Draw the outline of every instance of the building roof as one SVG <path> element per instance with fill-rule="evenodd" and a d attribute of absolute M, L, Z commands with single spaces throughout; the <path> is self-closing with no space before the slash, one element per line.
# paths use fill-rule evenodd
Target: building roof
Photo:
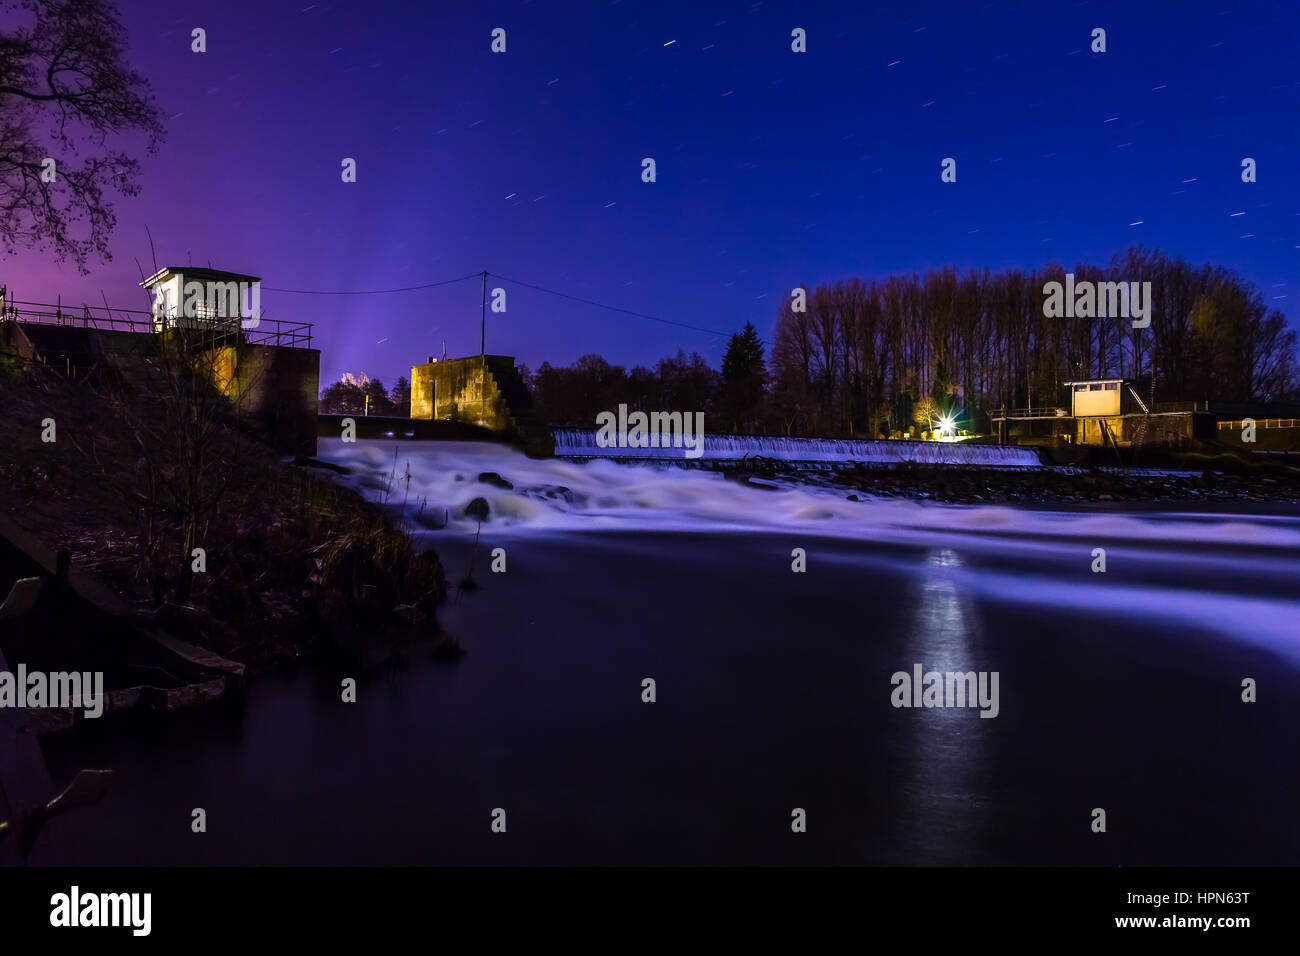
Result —
<path fill-rule="evenodd" d="M 261 282 L 260 277 L 251 275 L 212 269 L 204 267 L 186 266 L 168 266 L 160 269 L 154 274 L 140 283 L 142 287 L 148 288 L 177 274 L 198 280 L 219 281 L 228 281 Z"/>
<path fill-rule="evenodd" d="M 1096 380 L 1066 381 L 1061 384 L 1067 386 L 1090 384 L 1101 384 L 1118 383 L 1122 384 L 1128 381 L 1127 379 L 1100 379 Z"/>

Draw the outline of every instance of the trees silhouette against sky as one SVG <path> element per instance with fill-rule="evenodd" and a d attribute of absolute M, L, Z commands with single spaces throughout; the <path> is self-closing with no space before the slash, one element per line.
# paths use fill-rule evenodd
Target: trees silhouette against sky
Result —
<path fill-rule="evenodd" d="M 987 415 L 1003 408 L 1056 407 L 1062 399 L 1061 383 L 1078 379 L 1155 377 L 1158 402 L 1275 402 L 1300 400 L 1296 334 L 1251 285 L 1231 271 L 1133 247 L 1112 259 L 1107 267 L 1049 265 L 1033 271 L 957 271 L 950 268 L 873 280 L 850 278 L 806 290 L 806 310 L 795 311 L 795 296 L 788 297 L 779 314 L 772 344 L 763 343 L 751 323 L 731 337 L 719 371 L 695 353 L 663 358 L 653 367 L 624 368 L 591 353 L 563 368 L 544 363 L 534 372 L 521 368 L 540 418 L 549 424 L 593 428 L 596 415 L 624 403 L 645 410 L 704 411 L 709 432 L 872 437 L 900 434 L 915 424 L 919 405 L 956 416 L 961 427 L 977 431 L 987 427 Z M 1044 283 L 1061 280 L 1071 270 L 1079 281 L 1151 281 L 1154 300 L 1151 327 L 1134 330 L 1128 317 L 1050 318 L 1044 315 Z"/>

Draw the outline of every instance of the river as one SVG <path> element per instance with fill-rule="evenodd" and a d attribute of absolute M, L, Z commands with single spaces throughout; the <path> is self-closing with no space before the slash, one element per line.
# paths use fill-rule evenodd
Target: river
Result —
<path fill-rule="evenodd" d="M 341 703 L 338 673 L 257 678 L 239 714 L 200 712 L 146 728 L 107 723 L 92 734 L 43 740 L 56 781 L 87 765 L 119 771 L 104 803 L 56 820 L 31 857 L 36 864 L 900 864 L 1296 865 L 1300 859 L 1300 764 L 1295 760 L 1300 693 L 1300 517 L 1283 509 L 1228 513 L 946 506 L 901 500 L 851 502 L 828 490 L 790 485 L 764 491 L 683 467 L 531 460 L 495 445 L 322 442 L 322 456 L 354 469 L 344 480 L 404 512 L 419 539 L 437 547 L 454 581 L 468 570 L 477 523 L 464 508 L 477 495 L 490 503 L 474 565 L 481 589 L 451 597 L 439 617 L 469 653 L 449 666 L 421 647 L 393 674 L 362 677 L 356 704 Z M 913 669 L 999 674 L 997 717 L 983 718 L 975 707 L 894 707 L 892 675 Z M 206 810 L 207 833 L 191 833 L 192 809 Z M 477 481 L 482 471 L 500 475 L 512 489 Z M 1256 682 L 1257 702 L 1242 702 L 1245 678 Z M 804 810 L 807 832 L 791 832 L 794 810 Z M 488 568 L 496 548 L 504 549 L 505 573 Z M 1094 809 L 1106 811 L 1106 832 L 1093 832 Z M 495 809 L 505 810 L 506 832 L 492 832 Z M 655 702 L 643 702 L 644 679 L 654 680 Z"/>

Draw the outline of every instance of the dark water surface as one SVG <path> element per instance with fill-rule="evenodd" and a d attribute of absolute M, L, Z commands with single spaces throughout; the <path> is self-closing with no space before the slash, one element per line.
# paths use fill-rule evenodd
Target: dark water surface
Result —
<path fill-rule="evenodd" d="M 146 731 L 107 724 L 91 736 L 44 740 L 56 781 L 87 765 L 118 770 L 115 788 L 100 806 L 60 818 L 40 840 L 36 864 L 1300 864 L 1300 671 L 1284 634 L 1300 643 L 1300 569 L 1272 560 L 1216 563 L 1213 551 L 1147 560 L 1121 577 L 1089 574 L 1086 549 L 1023 554 L 978 548 L 978 535 L 956 535 L 943 547 L 790 537 L 771 533 L 636 533 L 485 538 L 478 557 L 483 589 L 445 607 L 441 620 L 469 651 L 459 665 L 441 665 L 421 646 L 397 676 L 362 679 L 357 704 L 342 704 L 337 676 L 265 677 L 252 683 L 242 714 L 186 716 Z M 889 676 L 918 662 L 933 670 L 999 671 L 999 716 L 982 720 L 977 709 L 894 709 Z M 456 579 L 469 555 L 463 542 L 437 544 Z M 506 546 L 508 573 L 487 574 L 486 552 Z M 1197 623 L 1206 590 L 1214 591 L 1213 627 Z M 1259 703 L 1241 703 L 1241 678 L 1258 680 Z M 791 547 L 808 550 L 808 572 L 791 573 Z M 207 834 L 189 830 L 194 807 L 207 810 Z M 791 810 L 807 811 L 807 833 L 791 833 Z M 506 809 L 507 833 L 490 831 L 492 810 Z M 1107 810 L 1107 833 L 1089 829 L 1096 806 Z M 657 703 L 640 700 L 646 676 L 657 682 Z M 1223 624 L 1240 607 L 1239 632 Z"/>

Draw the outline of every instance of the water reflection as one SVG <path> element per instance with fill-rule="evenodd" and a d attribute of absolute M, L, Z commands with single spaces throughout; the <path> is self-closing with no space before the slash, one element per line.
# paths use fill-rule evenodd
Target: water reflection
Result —
<path fill-rule="evenodd" d="M 957 707 L 906 708 L 903 726 L 909 728 L 903 787 L 907 805 L 904 809 L 904 826 L 914 830 L 903 839 L 920 857 L 909 862 L 936 864 L 953 863 L 970 857 L 968 843 L 980 830 L 985 808 L 981 768 L 985 757 L 987 734 L 997 719 L 981 719 L 979 706 Z M 923 672 L 962 673 L 992 669 L 979 655 L 980 635 L 978 615 L 973 602 L 958 580 L 964 561 L 955 550 L 945 548 L 929 551 L 914 592 L 916 611 L 908 636 L 909 657 L 898 666 L 912 675 L 915 664 L 921 665 Z"/>

